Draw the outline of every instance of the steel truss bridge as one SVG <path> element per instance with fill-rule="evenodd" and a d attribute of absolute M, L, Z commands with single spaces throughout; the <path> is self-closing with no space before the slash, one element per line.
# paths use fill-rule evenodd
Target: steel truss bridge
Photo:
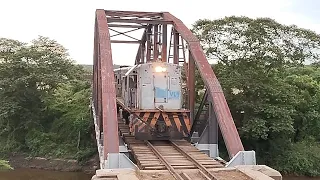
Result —
<path fill-rule="evenodd" d="M 112 169 L 122 169 L 126 168 L 137 169 L 141 169 L 141 167 L 152 167 L 147 165 L 143 166 L 138 157 L 139 152 L 133 144 L 134 140 L 127 133 L 126 127 L 121 124 L 121 119 L 117 112 L 116 91 L 114 81 L 112 48 L 111 44 L 119 43 L 128 44 L 134 44 L 138 45 L 136 56 L 132 58 L 135 64 L 140 64 L 149 62 L 158 59 L 183 66 L 185 74 L 184 90 L 185 94 L 185 108 L 190 110 L 191 134 L 189 141 L 184 142 L 184 148 L 194 148 L 205 153 L 207 157 L 221 164 L 226 168 L 241 165 L 256 165 L 255 151 L 245 151 L 235 125 L 221 86 L 206 57 L 197 38 L 186 26 L 182 21 L 168 12 L 149 12 L 127 11 L 119 11 L 96 9 L 94 36 L 94 59 L 92 105 L 92 113 L 95 125 L 96 137 L 100 161 L 100 168 L 105 170 Z M 188 180 L 188 174 L 182 174 L 174 176 L 176 166 L 170 164 L 168 159 L 164 159 L 156 145 L 149 142 L 139 142 L 141 147 L 137 149 L 143 149 L 145 153 L 152 153 L 166 169 L 173 170 L 172 175 L 177 179 L 181 177 Z M 198 70 L 205 85 L 205 93 L 199 107 L 195 107 L 195 70 Z M 218 129 L 219 127 L 226 147 L 230 158 L 225 163 L 219 158 L 218 141 Z M 192 164 L 192 167 L 198 167 L 201 172 L 211 179 L 214 177 L 204 170 L 205 166 L 200 164 L 195 161 L 204 162 L 204 160 L 191 159 L 182 152 L 181 147 L 173 149 L 183 154 Z M 141 37 L 135 37 L 129 34 L 136 31 L 141 31 Z M 136 157 L 138 164 L 131 161 L 130 154 Z M 177 145 L 177 142 L 170 142 Z M 127 49 L 123 49 L 124 54 Z"/>

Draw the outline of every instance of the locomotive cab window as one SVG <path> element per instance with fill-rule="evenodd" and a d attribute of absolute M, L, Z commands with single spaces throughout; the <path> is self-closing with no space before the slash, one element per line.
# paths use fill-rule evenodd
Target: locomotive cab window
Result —
<path fill-rule="evenodd" d="M 129 82 L 129 88 L 137 88 L 137 75 L 132 75 L 131 77 L 130 75 Z"/>
<path fill-rule="evenodd" d="M 127 89 L 127 77 L 124 77 L 125 88 L 125 92 Z"/>
<path fill-rule="evenodd" d="M 130 76 L 129 79 L 129 88 L 133 88 L 134 84 L 134 80 L 132 76 Z"/>

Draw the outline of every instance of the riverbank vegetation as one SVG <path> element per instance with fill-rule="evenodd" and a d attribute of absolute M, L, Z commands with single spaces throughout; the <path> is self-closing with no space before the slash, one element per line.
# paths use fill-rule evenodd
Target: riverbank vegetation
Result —
<path fill-rule="evenodd" d="M 267 18 L 253 19 L 242 17 L 228 17 L 220 20 L 199 20 L 193 26 L 194 33 L 199 37 L 208 58 L 217 62 L 212 66 L 222 86 L 240 135 L 246 150 L 255 150 L 258 163 L 268 165 L 284 173 L 314 176 L 320 176 L 320 168 L 317 163 L 320 162 L 320 71 L 319 66 L 320 36 L 314 32 L 294 26 L 285 26 Z M 1 38 L 0 46 L 0 155 L 8 155 L 15 153 L 24 153 L 30 156 L 54 157 L 84 161 L 96 153 L 93 126 L 90 116 L 89 106 L 91 90 L 90 79 L 84 69 L 70 60 L 65 48 L 53 40 L 40 36 L 29 44 L 15 40 Z M 196 71 L 196 86 L 198 90 L 203 89 L 204 84 Z M 201 100 L 201 94 L 196 98 Z M 219 150 L 223 150 L 222 143 Z"/>
<path fill-rule="evenodd" d="M 8 161 L 0 160 L 0 170 L 12 170 L 13 169 L 8 163 Z"/>
<path fill-rule="evenodd" d="M 284 173 L 314 176 L 320 176 L 320 168 L 318 164 L 320 160 L 320 132 L 320 70 L 317 65 L 319 61 L 320 45 L 320 35 L 314 32 L 294 26 L 287 26 L 266 18 L 252 19 L 245 17 L 227 17 L 219 20 L 198 20 L 193 26 L 193 31 L 200 39 L 206 54 L 209 58 L 217 61 L 213 68 L 222 86 L 240 135 L 246 150 L 255 150 L 258 163 L 268 165 Z M 202 80 L 197 77 L 197 89 L 204 88 Z"/>
<path fill-rule="evenodd" d="M 0 43 L 0 100 L 1 104 L 0 109 L 0 155 L 15 153 L 25 153 L 28 155 L 46 157 L 75 158 L 80 160 L 95 153 L 94 142 L 91 138 L 92 127 L 89 110 L 90 82 L 84 77 L 85 73 L 81 66 L 75 64 L 69 57 L 65 48 L 53 40 L 45 37 L 39 37 L 28 44 L 16 40 L 1 38 Z"/>

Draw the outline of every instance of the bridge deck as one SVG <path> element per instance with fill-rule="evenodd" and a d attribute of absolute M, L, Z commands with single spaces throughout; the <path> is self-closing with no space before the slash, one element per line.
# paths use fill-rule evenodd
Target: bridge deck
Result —
<path fill-rule="evenodd" d="M 147 179 L 151 177 L 156 180 L 156 179 L 163 180 L 176 179 L 167 171 L 167 168 L 161 160 L 151 149 L 146 143 L 145 141 L 135 139 L 134 137 L 129 134 L 129 127 L 121 120 L 119 120 L 118 123 L 119 130 L 121 135 L 134 157 L 137 163 L 139 174 L 139 178 L 143 179 Z M 210 157 L 204 153 L 199 150 L 187 141 L 183 140 L 173 141 L 185 152 L 193 157 L 199 163 L 209 170 L 211 174 L 212 174 L 219 179 L 248 180 L 253 179 L 241 172 L 231 168 L 225 168 L 222 163 Z M 193 180 L 204 179 L 203 174 L 197 168 L 190 160 L 183 156 L 172 146 L 168 142 L 164 141 L 152 141 L 153 146 L 157 149 L 171 166 L 181 174 L 185 174 Z"/>
<path fill-rule="evenodd" d="M 140 169 L 157 169 L 162 170 L 166 169 L 165 165 L 161 161 L 152 151 L 144 141 L 140 140 L 136 140 L 133 136 L 129 135 L 129 129 L 127 125 L 123 124 L 120 120 L 118 126 L 120 131 L 124 138 L 124 140 L 133 154 L 137 162 Z M 165 152 L 165 154 L 171 163 L 172 166 L 181 169 L 187 168 L 188 169 L 192 169 L 196 168 L 194 164 L 184 157 L 176 150 L 166 141 L 153 141 L 152 143 L 161 151 Z M 221 163 L 211 158 L 204 153 L 199 150 L 188 142 L 184 140 L 174 141 L 182 147 L 184 151 L 193 156 L 198 162 L 202 164 L 207 168 L 222 168 L 223 166 Z"/>

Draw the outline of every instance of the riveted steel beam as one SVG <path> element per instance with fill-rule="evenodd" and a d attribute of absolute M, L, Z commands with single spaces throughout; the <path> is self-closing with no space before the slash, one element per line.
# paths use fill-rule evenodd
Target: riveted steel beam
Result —
<path fill-rule="evenodd" d="M 117 119 L 116 96 L 114 81 L 113 64 L 112 60 L 110 36 L 108 27 L 107 18 L 104 10 L 96 10 L 95 38 L 94 43 L 94 75 L 95 79 L 94 81 L 95 95 L 94 100 L 98 110 L 97 117 L 99 118 L 99 122 L 103 125 L 103 145 L 104 159 L 106 159 L 108 154 L 113 153 L 119 153 L 118 123 Z"/>

